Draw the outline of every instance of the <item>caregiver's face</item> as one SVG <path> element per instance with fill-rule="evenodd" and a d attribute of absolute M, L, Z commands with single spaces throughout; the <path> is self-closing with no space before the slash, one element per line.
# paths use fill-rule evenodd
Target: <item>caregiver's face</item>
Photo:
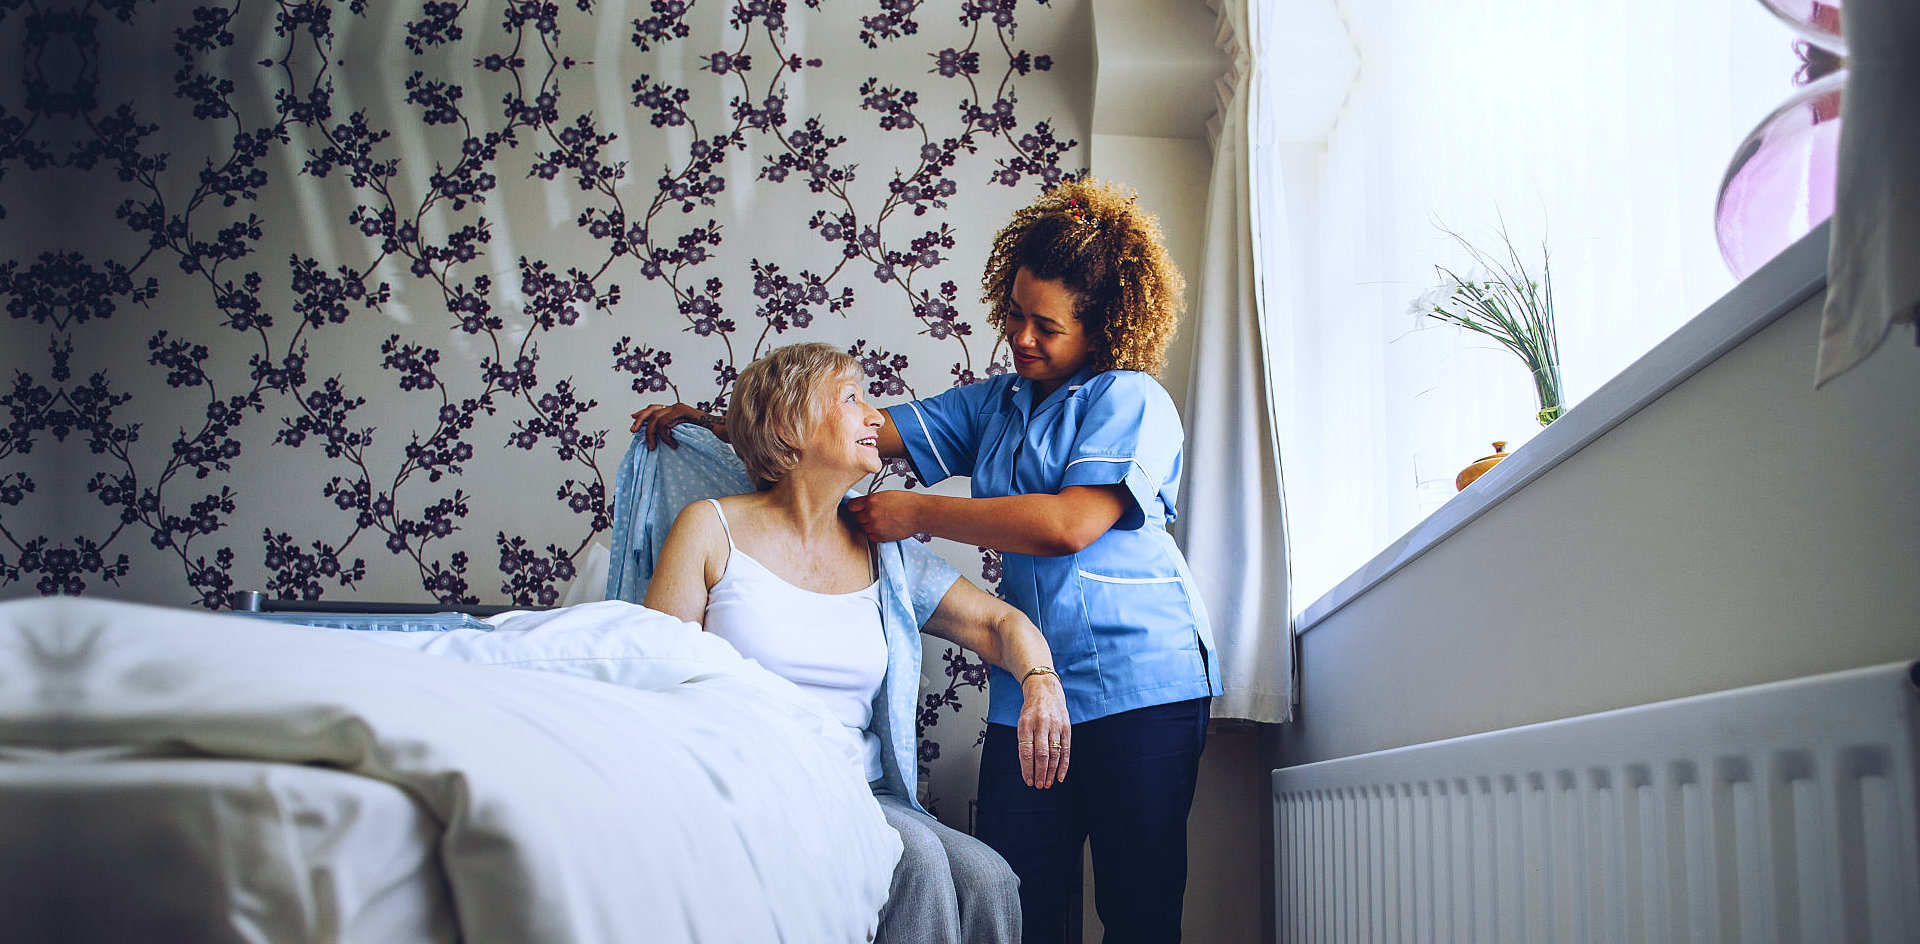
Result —
<path fill-rule="evenodd" d="M 865 400 L 858 382 L 853 378 L 832 378 L 822 382 L 816 394 L 827 401 L 818 422 L 812 430 L 804 451 L 804 462 L 828 462 L 858 469 L 867 474 L 877 473 L 882 465 L 877 438 L 882 422 L 882 414 Z"/>
<path fill-rule="evenodd" d="M 1005 315 L 1004 330 L 1017 373 L 1023 378 L 1035 383 L 1042 398 L 1049 394 L 1091 361 L 1095 350 L 1093 340 L 1075 313 L 1076 295 L 1063 281 L 1038 278 L 1023 266 L 1017 271 Z"/>

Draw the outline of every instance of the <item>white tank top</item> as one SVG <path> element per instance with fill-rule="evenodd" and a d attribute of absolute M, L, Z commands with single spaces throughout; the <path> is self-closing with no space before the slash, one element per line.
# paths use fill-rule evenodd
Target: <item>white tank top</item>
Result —
<path fill-rule="evenodd" d="M 842 594 L 818 593 L 790 584 L 734 545 L 725 514 L 717 500 L 707 499 L 719 516 L 731 550 L 724 573 L 709 591 L 703 621 L 705 629 L 729 641 L 741 654 L 816 696 L 864 747 L 866 780 L 881 779 L 880 741 L 871 731 L 872 703 L 887 669 L 887 650 L 882 626 L 878 580 L 861 590 Z"/>

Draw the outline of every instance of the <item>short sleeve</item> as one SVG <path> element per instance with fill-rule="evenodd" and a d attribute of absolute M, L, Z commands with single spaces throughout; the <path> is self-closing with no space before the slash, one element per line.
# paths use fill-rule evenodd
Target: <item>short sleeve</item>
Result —
<path fill-rule="evenodd" d="M 916 475 L 923 483 L 932 484 L 954 475 L 972 476 L 981 428 L 985 421 L 984 410 L 991 395 L 993 384 L 989 382 L 953 388 L 935 396 L 890 407 L 886 411 L 903 442 Z"/>
<path fill-rule="evenodd" d="M 961 577 L 960 573 L 943 558 L 919 541 L 909 538 L 898 543 L 906 566 L 909 596 L 916 626 L 924 626 L 938 608 L 947 593 Z"/>
<path fill-rule="evenodd" d="M 1090 392 L 1064 471 L 1062 486 L 1124 484 L 1133 502 L 1113 527 L 1119 530 L 1136 530 L 1144 523 L 1147 510 L 1162 502 L 1162 489 L 1178 472 L 1184 435 L 1180 420 L 1166 391 L 1150 376 L 1136 371 L 1108 371 L 1095 381 L 1106 381 Z M 1172 507 L 1162 507 L 1162 513 L 1172 521 Z"/>

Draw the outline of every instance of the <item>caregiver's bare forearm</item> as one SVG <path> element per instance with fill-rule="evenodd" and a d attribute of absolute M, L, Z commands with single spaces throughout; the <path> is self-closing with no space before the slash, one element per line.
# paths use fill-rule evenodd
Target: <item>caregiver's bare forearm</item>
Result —
<path fill-rule="evenodd" d="M 1126 499 L 1123 486 L 1071 486 L 1056 494 L 1039 493 L 992 498 L 965 498 L 915 493 L 910 518 L 916 532 L 922 531 L 949 539 L 1001 551 L 1043 556 L 1058 556 L 1080 552 L 1111 528 L 1124 512 Z"/>
<path fill-rule="evenodd" d="M 882 426 L 878 433 L 877 442 L 879 451 L 884 458 L 907 458 L 907 452 L 902 438 L 889 413 L 881 410 Z"/>

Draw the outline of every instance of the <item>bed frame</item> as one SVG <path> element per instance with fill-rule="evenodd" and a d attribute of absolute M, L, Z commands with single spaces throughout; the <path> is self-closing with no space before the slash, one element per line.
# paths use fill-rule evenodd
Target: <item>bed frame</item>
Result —
<path fill-rule="evenodd" d="M 234 591 L 229 600 L 232 610 L 239 612 L 264 613 L 315 613 L 338 614 L 425 615 L 445 613 L 458 613 L 484 618 L 507 612 L 549 610 L 553 607 L 438 603 L 401 603 L 374 601 L 296 600 L 275 598 L 262 591 Z"/>

